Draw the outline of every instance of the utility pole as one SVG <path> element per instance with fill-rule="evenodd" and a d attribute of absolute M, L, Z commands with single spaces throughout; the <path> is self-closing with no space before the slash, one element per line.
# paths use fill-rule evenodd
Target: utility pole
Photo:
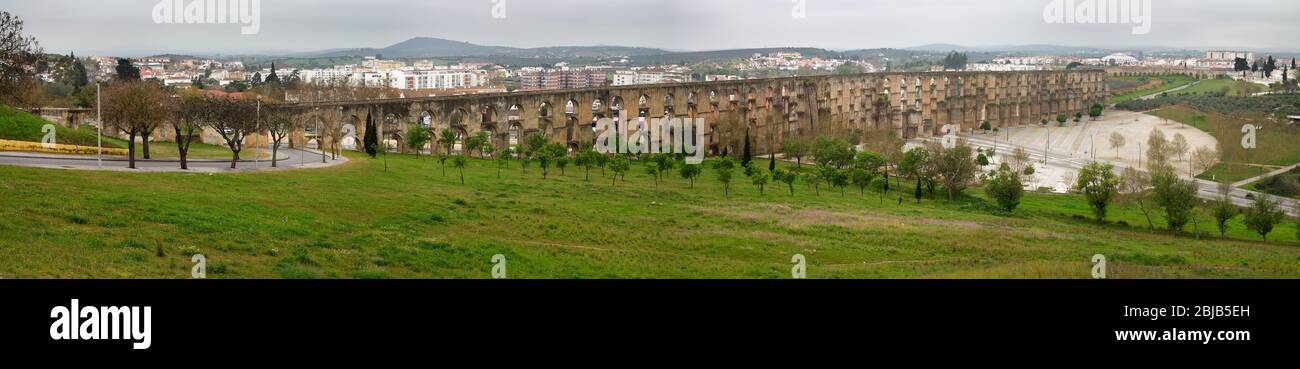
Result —
<path fill-rule="evenodd" d="M 1143 154 L 1142 147 L 1142 143 L 1138 142 L 1139 149 L 1138 156 L 1139 161 L 1138 165 L 1138 169 L 1143 169 L 1142 162 L 1143 157 L 1142 152 Z"/>
<path fill-rule="evenodd" d="M 102 128 L 104 124 L 102 117 L 101 83 L 97 77 L 96 84 L 96 98 L 97 118 L 99 121 L 97 125 L 97 165 L 98 169 L 102 169 Z"/>
<path fill-rule="evenodd" d="M 1049 148 L 1051 143 L 1051 128 L 1047 126 L 1047 140 L 1044 146 L 1044 154 L 1043 152 L 1044 158 L 1043 163 L 1044 167 L 1047 165 Z"/>

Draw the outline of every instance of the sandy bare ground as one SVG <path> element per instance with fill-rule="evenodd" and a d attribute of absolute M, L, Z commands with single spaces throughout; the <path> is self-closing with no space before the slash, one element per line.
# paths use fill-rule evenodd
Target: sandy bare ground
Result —
<path fill-rule="evenodd" d="M 1067 192 L 1077 173 L 1078 164 L 1094 160 L 1114 163 L 1119 167 L 1139 167 L 1139 160 L 1144 167 L 1146 163 L 1144 155 L 1147 139 L 1151 132 L 1158 129 L 1172 141 L 1176 135 L 1183 135 L 1189 143 L 1189 153 L 1181 158 L 1173 157 L 1173 164 L 1184 172 L 1189 170 L 1191 152 L 1201 147 L 1217 147 L 1217 140 L 1211 135 L 1193 127 L 1145 114 L 1125 111 L 1112 111 L 1096 121 L 1086 119 L 1081 123 L 1068 122 L 1063 128 L 1053 121 L 1045 127 L 1038 125 L 1011 127 L 996 133 L 983 134 L 979 131 L 961 135 L 977 147 L 988 149 L 996 148 L 998 153 L 994 160 L 994 165 L 1011 155 L 1015 147 L 1025 148 L 1035 162 L 1036 174 L 1027 183 L 1029 188 L 1049 187 L 1058 192 Z M 1111 146 L 1110 135 L 1117 132 L 1124 137 L 1124 145 L 1117 147 Z M 944 137 L 945 141 L 951 142 L 955 137 Z M 1044 155 L 1048 159 L 1044 165 Z"/>

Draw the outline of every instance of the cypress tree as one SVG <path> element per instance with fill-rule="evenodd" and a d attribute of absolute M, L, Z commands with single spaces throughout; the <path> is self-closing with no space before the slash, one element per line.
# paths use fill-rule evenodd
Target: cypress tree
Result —
<path fill-rule="evenodd" d="M 378 141 L 375 123 L 372 115 L 367 114 L 366 123 L 366 131 L 363 138 L 363 143 L 365 147 L 365 151 L 371 158 L 375 158 L 377 154 Z"/>
<path fill-rule="evenodd" d="M 769 153 L 770 160 L 769 167 L 769 172 L 775 172 L 776 168 L 776 164 L 774 156 L 774 153 Z"/>
<path fill-rule="evenodd" d="M 743 149 L 741 163 L 741 167 L 748 168 L 752 160 L 750 145 L 750 139 L 748 127 L 745 132 Z"/>

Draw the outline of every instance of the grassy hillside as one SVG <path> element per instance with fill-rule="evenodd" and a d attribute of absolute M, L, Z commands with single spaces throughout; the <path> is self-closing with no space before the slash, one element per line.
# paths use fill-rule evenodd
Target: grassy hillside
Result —
<path fill-rule="evenodd" d="M 352 163 L 330 169 L 220 175 L 64 171 L 0 166 L 0 253 L 0 277 L 188 278 L 191 253 L 207 256 L 209 278 L 488 278 L 493 254 L 506 255 L 511 278 L 788 278 L 792 254 L 805 254 L 810 278 L 946 278 L 951 277 L 1088 278 L 1091 255 L 1107 254 L 1111 278 L 1300 277 L 1300 255 L 1294 223 L 1279 228 L 1271 244 L 1258 243 L 1236 219 L 1227 240 L 1198 240 L 1145 231 L 1145 221 L 1135 209 L 1116 205 L 1113 218 L 1125 223 L 1102 225 L 1083 219 L 1090 211 L 1076 195 L 1029 194 L 1016 214 L 1001 213 L 976 190 L 958 203 L 898 201 L 899 193 L 888 194 L 883 204 L 877 194 L 823 190 L 819 197 L 805 184 L 796 184 L 794 196 L 780 185 L 769 185 L 763 196 L 739 172 L 728 197 L 710 169 L 693 186 L 675 176 L 658 186 L 639 169 L 614 186 L 596 170 L 588 182 L 576 167 L 544 180 L 536 165 L 523 174 L 516 163 L 499 174 L 496 163 L 471 159 L 462 185 L 453 167 L 443 176 L 435 159 L 390 154 L 388 163 L 351 154 Z M 1202 231 L 1212 226 L 1202 217 Z"/>
<path fill-rule="evenodd" d="M 1154 94 L 1162 93 L 1177 88 L 1196 82 L 1197 79 L 1189 76 L 1179 75 L 1166 75 L 1162 76 L 1122 77 L 1113 77 L 1122 80 L 1132 81 L 1148 87 L 1136 90 L 1124 92 L 1111 97 L 1110 103 L 1116 104 Z M 1160 83 L 1150 84 L 1149 81 L 1157 81 Z"/>
<path fill-rule="evenodd" d="M 0 105 L 0 139 L 4 139 L 21 141 L 40 142 L 45 135 L 41 128 L 47 124 L 53 124 L 39 117 L 9 106 Z M 54 124 L 56 128 L 56 141 L 60 144 L 90 146 L 96 146 L 96 134 L 90 130 L 75 130 L 66 128 L 58 124 Z M 120 147 L 109 143 L 105 143 L 105 147 Z"/>

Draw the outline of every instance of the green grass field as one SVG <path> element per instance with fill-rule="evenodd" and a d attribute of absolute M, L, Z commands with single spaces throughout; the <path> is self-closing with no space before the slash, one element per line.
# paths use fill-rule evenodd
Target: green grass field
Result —
<path fill-rule="evenodd" d="M 351 163 L 328 169 L 218 175 L 68 171 L 0 166 L 0 273 L 3 278 L 188 278 L 191 253 L 207 256 L 209 278 L 488 278 L 493 254 L 506 255 L 511 278 L 788 278 L 794 253 L 807 256 L 809 278 L 1088 278 L 1091 255 L 1107 254 L 1111 278 L 1300 278 L 1300 251 L 1295 224 L 1283 224 L 1265 245 L 1235 220 L 1227 240 L 1201 240 L 1145 231 L 1145 221 L 1133 207 L 1116 206 L 1111 219 L 1128 223 L 1101 225 L 1086 219 L 1088 208 L 1077 195 L 1028 194 L 1015 214 L 1001 213 L 976 188 L 962 201 L 898 202 L 899 193 L 890 193 L 882 205 L 877 194 L 823 190 L 819 197 L 805 184 L 796 184 L 795 196 L 780 185 L 769 185 L 763 197 L 738 171 L 729 197 L 709 169 L 692 188 L 676 176 L 656 187 L 651 177 L 635 169 L 614 186 L 596 170 L 588 182 L 577 167 L 543 180 L 536 165 L 523 174 L 516 163 L 499 174 L 495 162 L 471 160 L 462 186 L 453 167 L 443 176 L 435 159 L 389 155 L 387 173 L 383 161 L 349 153 Z M 1207 217 L 1201 217 L 1202 231 L 1213 227 Z"/>
<path fill-rule="evenodd" d="M 1137 99 L 1144 96 L 1161 93 L 1196 82 L 1198 79 L 1189 76 L 1179 75 L 1166 75 L 1162 76 L 1124 77 L 1111 77 L 1123 80 L 1137 81 L 1158 80 L 1163 82 L 1157 86 L 1112 96 L 1110 100 L 1110 104 L 1116 104 L 1127 101 Z"/>
<path fill-rule="evenodd" d="M 1204 80 L 1197 84 L 1182 90 L 1177 91 L 1176 94 L 1196 94 L 1221 93 L 1227 96 L 1236 96 L 1241 97 L 1248 96 L 1267 90 L 1266 86 L 1254 83 L 1226 78 Z"/>

